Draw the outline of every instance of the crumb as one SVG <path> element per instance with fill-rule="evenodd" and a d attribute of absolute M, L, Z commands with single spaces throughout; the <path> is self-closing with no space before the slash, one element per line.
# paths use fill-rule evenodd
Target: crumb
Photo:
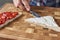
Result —
<path fill-rule="evenodd" d="M 13 28 L 7 27 L 8 28 L 4 28 L 10 30 L 15 30 Z"/>
<path fill-rule="evenodd" d="M 51 34 L 50 32 L 49 36 L 53 37 L 57 37 L 59 35 L 55 34 Z"/>
<path fill-rule="evenodd" d="M 54 12 L 54 15 L 60 15 L 60 12 Z"/>
<path fill-rule="evenodd" d="M 30 24 L 30 26 L 37 26 L 34 24 Z"/>
<path fill-rule="evenodd" d="M 34 33 L 34 29 L 30 28 L 27 28 L 25 32 L 28 33 Z"/>

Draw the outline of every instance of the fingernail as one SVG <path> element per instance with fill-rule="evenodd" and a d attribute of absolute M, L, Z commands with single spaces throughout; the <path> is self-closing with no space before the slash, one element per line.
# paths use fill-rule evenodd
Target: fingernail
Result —
<path fill-rule="evenodd" d="M 28 7 L 27 10 L 28 11 L 29 11 Z"/>
<path fill-rule="evenodd" d="M 26 7 L 27 11 L 30 11 L 30 8 L 27 7 L 27 9 Z"/>

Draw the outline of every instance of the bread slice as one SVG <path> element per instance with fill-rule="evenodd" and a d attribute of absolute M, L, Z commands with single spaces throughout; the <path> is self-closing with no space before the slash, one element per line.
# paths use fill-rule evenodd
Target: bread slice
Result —
<path fill-rule="evenodd" d="M 36 25 L 42 26 L 42 27 L 54 30 L 55 31 L 60 32 L 60 28 L 54 20 L 55 19 L 51 16 L 43 16 L 45 17 L 35 18 L 31 18 L 25 19 L 26 22 L 35 24 Z"/>
<path fill-rule="evenodd" d="M 6 21 L 5 23 L 0 25 L 0 28 L 4 27 L 6 25 L 16 19 L 22 15 L 21 11 L 20 13 L 19 11 L 18 14 L 16 17 Z"/>
<path fill-rule="evenodd" d="M 0 28 L 4 27 L 6 25 L 14 20 L 22 15 L 22 11 L 18 8 L 17 8 L 11 3 L 5 3 L 7 4 L 3 5 L 0 11 L 0 13 L 7 12 L 18 12 L 18 15 L 14 18 L 5 22 L 4 24 L 0 25 Z"/>

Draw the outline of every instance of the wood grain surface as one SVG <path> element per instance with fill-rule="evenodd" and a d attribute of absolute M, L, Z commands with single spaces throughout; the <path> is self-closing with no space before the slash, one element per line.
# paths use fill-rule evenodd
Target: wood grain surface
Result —
<path fill-rule="evenodd" d="M 0 37 L 5 38 L 19 40 L 60 40 L 60 33 L 54 31 L 49 29 L 45 29 L 40 26 L 39 26 L 32 24 L 31 24 L 24 22 L 24 19 L 34 17 L 34 16 L 29 13 L 30 12 L 20 10 L 19 8 L 14 7 L 14 5 L 10 3 L 5 4 L 1 9 L 0 12 L 12 11 L 12 12 L 16 11 L 21 12 L 24 14 L 22 16 L 10 23 L 0 30 Z M 32 5 L 31 9 L 37 12 L 39 15 L 44 16 L 49 15 L 54 17 L 54 18 L 58 24 L 59 26 L 60 24 L 60 19 L 59 18 L 55 18 L 59 16 L 56 16 L 55 12 L 60 12 L 60 8 L 56 8 L 48 7 L 34 7 L 36 6 L 33 7 Z M 26 33 L 26 29 L 29 28 L 34 29 L 34 32 L 32 33 Z"/>

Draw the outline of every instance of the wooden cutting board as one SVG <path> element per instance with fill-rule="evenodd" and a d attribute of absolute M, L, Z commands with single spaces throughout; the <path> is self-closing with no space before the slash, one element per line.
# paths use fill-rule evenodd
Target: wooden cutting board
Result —
<path fill-rule="evenodd" d="M 32 15 L 29 12 L 26 11 L 23 11 L 18 8 L 15 7 L 15 8 L 13 4 L 9 3 L 5 4 L 1 9 L 0 12 L 11 11 L 11 12 L 16 12 L 17 11 L 17 12 L 20 12 L 24 14 L 20 17 L 7 25 L 4 28 L 0 30 L 0 37 L 4 38 L 15 39 L 15 40 L 59 40 L 60 39 L 60 33 L 54 31 L 49 29 L 45 29 L 40 26 L 38 26 L 33 24 L 29 24 L 29 23 L 24 22 L 24 19 L 26 19 L 26 18 L 30 18 L 35 16 Z M 52 7 L 33 7 L 33 6 L 31 7 L 32 10 L 36 11 L 38 14 L 40 14 L 41 16 L 46 16 L 47 15 L 53 16 L 55 18 L 56 22 L 60 25 L 60 16 L 57 15 L 55 12 L 60 12 L 60 8 L 52 8 Z M 59 17 L 58 19 L 57 17 Z M 59 13 L 58 14 L 60 15 Z M 29 30 L 29 31 L 26 30 Z M 30 31 L 30 32 L 29 32 Z"/>

